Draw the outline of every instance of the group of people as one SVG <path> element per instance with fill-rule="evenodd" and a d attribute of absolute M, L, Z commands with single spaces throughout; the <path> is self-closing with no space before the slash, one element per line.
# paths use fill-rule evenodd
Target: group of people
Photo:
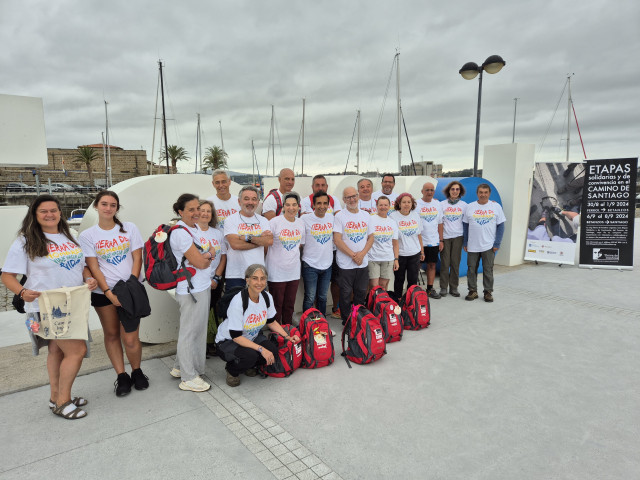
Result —
<path fill-rule="evenodd" d="M 303 311 L 314 306 L 325 315 L 329 289 L 333 298 L 332 316 L 347 322 L 352 305 L 365 303 L 368 288 L 379 285 L 387 289 L 393 274 L 395 295 L 400 298 L 405 288 L 417 283 L 422 262 L 426 263 L 427 291 L 434 300 L 450 294 L 459 298 L 458 285 L 461 250 L 468 252 L 468 300 L 477 299 L 477 270 L 479 259 L 483 262 L 484 300 L 493 302 L 493 258 L 501 243 L 505 219 L 501 206 L 490 200 L 491 186 L 481 183 L 477 189 L 477 201 L 467 204 L 461 199 L 466 193 L 462 184 L 454 180 L 445 187 L 446 201 L 434 200 L 435 186 L 427 181 L 417 199 L 410 193 L 394 193 L 395 177 L 389 173 L 382 177 L 381 190 L 374 192 L 371 180 L 362 178 L 355 187 L 344 188 L 341 200 L 328 194 L 327 179 L 321 174 L 312 178 L 312 194 L 302 199 L 294 192 L 295 176 L 291 169 L 283 169 L 278 176 L 279 187 L 266 194 L 260 214 L 260 191 L 253 186 L 243 186 L 237 197 L 230 193 L 231 179 L 225 170 L 214 170 L 212 183 L 216 194 L 202 201 L 194 194 L 182 194 L 172 206 L 180 227 L 172 231 L 169 242 L 177 262 L 193 273 L 176 285 L 175 297 L 180 309 L 180 324 L 175 363 L 170 375 L 181 379 L 179 389 L 201 393 L 211 387 L 204 378 L 206 356 L 219 355 L 226 363 L 227 385 L 239 386 L 241 374 L 257 375 L 256 366 L 273 364 L 277 348 L 262 332 L 263 326 L 297 344 L 301 339 L 296 335 L 289 337 L 282 325 L 291 323 L 300 279 L 304 288 Z M 93 204 L 98 213 L 98 224 L 82 232 L 78 240 L 71 235 L 56 197 L 41 195 L 31 205 L 3 267 L 2 280 L 9 289 L 26 301 L 26 311 L 38 314 L 37 298 L 43 290 L 86 283 L 91 291 L 91 301 L 103 326 L 106 349 L 117 375 L 114 392 L 119 396 L 127 395 L 132 389 L 144 390 L 150 385 L 140 366 L 139 320 L 128 320 L 119 312 L 120 303 L 113 289 L 119 281 L 140 280 L 143 240 L 135 224 L 118 220 L 119 198 L 113 191 L 102 191 Z M 85 398 L 71 396 L 71 387 L 88 348 L 83 340 L 43 340 L 30 331 L 35 353 L 47 343 L 49 352 L 47 365 L 51 387 L 50 407 L 55 414 L 71 419 L 86 417 Z M 225 292 L 238 292 L 230 299 L 225 316 L 216 312 L 216 306 Z M 440 292 L 434 286 L 438 258 L 440 258 Z M 131 375 L 125 371 L 124 352 L 131 366 Z M 24 287 L 18 280 L 17 275 L 27 275 Z"/>

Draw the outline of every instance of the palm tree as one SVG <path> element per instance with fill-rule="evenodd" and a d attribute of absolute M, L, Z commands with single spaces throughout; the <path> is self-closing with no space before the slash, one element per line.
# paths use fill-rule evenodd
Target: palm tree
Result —
<path fill-rule="evenodd" d="M 171 162 L 172 167 L 172 171 L 174 174 L 177 173 L 177 161 L 186 160 L 190 160 L 187 151 L 183 147 L 179 147 L 175 145 L 169 145 L 167 148 L 168 155 Z M 161 154 L 161 159 L 167 158 L 164 149 Z"/>
<path fill-rule="evenodd" d="M 100 154 L 93 148 L 89 146 L 79 146 L 77 149 L 77 153 L 74 158 L 74 162 L 86 166 L 89 178 L 90 186 L 93 187 L 94 183 L 93 179 L 93 175 L 92 162 L 99 158 Z"/>
<path fill-rule="evenodd" d="M 228 155 L 221 147 L 216 146 L 206 148 L 206 154 L 204 158 L 203 171 L 209 168 L 213 170 L 229 168 L 227 164 Z"/>

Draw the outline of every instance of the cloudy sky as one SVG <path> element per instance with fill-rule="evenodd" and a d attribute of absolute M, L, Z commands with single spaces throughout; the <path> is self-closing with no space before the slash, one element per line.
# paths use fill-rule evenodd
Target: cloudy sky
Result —
<path fill-rule="evenodd" d="M 3 0 L 0 6 L 0 93 L 43 97 L 48 147 L 73 148 L 81 144 L 100 143 L 105 121 L 103 99 L 109 101 L 110 143 L 128 149 L 143 148 L 151 155 L 158 76 L 158 58 L 164 61 L 169 143 L 183 146 L 194 158 L 197 112 L 201 115 L 204 146 L 220 145 L 220 123 L 232 170 L 252 171 L 251 139 L 263 174 L 266 166 L 272 104 L 277 126 L 275 169 L 294 165 L 302 117 L 302 98 L 306 98 L 305 174 L 337 172 L 345 170 L 358 108 L 362 112 L 361 169 L 397 170 L 395 71 L 376 138 L 375 133 L 397 48 L 400 53 L 402 106 L 414 159 L 443 163 L 445 171 L 471 167 L 473 162 L 478 80 L 464 81 L 457 72 L 468 60 L 481 64 L 489 55 L 500 54 L 508 65 L 496 75 L 484 75 L 480 151 L 481 167 L 483 145 L 511 143 L 515 100 L 517 96 L 516 142 L 536 144 L 537 160 L 564 159 L 566 144 L 566 96 L 559 101 L 568 74 L 572 74 L 572 95 L 588 158 L 637 157 L 640 152 L 640 3 L 630 0 L 500 1 L 496 0 L 334 1 L 183 1 Z M 583 159 L 574 123 L 571 134 L 571 161 Z M 403 165 L 410 161 L 406 140 L 403 144 Z M 349 169 L 355 169 L 355 143 L 349 159 Z M 194 171 L 194 161 L 179 166 L 181 171 Z M 301 154 L 298 148 L 295 171 L 300 172 Z M 159 129 L 155 150 L 158 157 Z"/>

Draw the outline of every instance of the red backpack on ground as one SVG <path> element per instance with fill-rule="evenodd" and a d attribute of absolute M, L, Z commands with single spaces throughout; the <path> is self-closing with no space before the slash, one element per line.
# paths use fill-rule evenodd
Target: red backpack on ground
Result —
<path fill-rule="evenodd" d="M 169 290 L 175 288 L 178 282 L 185 280 L 188 282 L 188 292 L 192 289 L 191 279 L 196 272 L 194 267 L 185 267 L 186 257 L 183 257 L 179 265 L 172 251 L 170 243 L 170 236 L 177 229 L 183 229 L 192 235 L 187 228 L 181 225 L 168 225 L 162 224 L 156 228 L 154 232 L 145 243 L 143 251 L 144 263 L 144 270 L 145 278 L 149 285 L 158 290 Z M 200 249 L 200 246 L 194 242 L 195 246 Z"/>
<path fill-rule="evenodd" d="M 314 308 L 310 308 L 302 314 L 298 328 L 301 333 L 303 354 L 302 365 L 303 368 L 319 368 L 330 365 L 334 362 L 335 353 L 331 331 L 327 321 L 320 311 Z"/>
<path fill-rule="evenodd" d="M 401 310 L 396 301 L 389 296 L 388 292 L 378 285 L 371 289 L 368 296 L 367 307 L 379 320 L 385 334 L 385 342 L 388 343 L 399 341 L 402 339 L 403 331 L 403 322 L 401 316 Z"/>
<path fill-rule="evenodd" d="M 379 359 L 386 354 L 386 344 L 383 331 L 379 321 L 373 314 L 362 305 L 353 305 L 352 311 L 343 328 L 342 335 L 342 343 L 343 355 L 349 367 L 352 368 L 349 360 L 359 364 L 365 364 L 373 362 Z M 347 338 L 347 348 L 345 348 L 345 335 Z"/>
<path fill-rule="evenodd" d="M 302 360 L 302 347 L 301 343 L 296 344 L 288 340 L 274 332 L 269 334 L 269 339 L 278 345 L 278 353 L 275 357 L 273 365 L 264 365 L 260 366 L 260 370 L 263 375 L 280 378 L 290 376 L 295 370 L 301 366 Z M 281 325 L 289 337 L 296 335 L 300 336 L 300 332 L 295 326 L 289 325 Z"/>
<path fill-rule="evenodd" d="M 402 309 L 402 316 L 404 323 L 404 329 L 417 330 L 427 328 L 430 324 L 430 307 L 428 295 L 421 287 L 416 285 L 409 287 L 403 298 L 401 303 Z"/>

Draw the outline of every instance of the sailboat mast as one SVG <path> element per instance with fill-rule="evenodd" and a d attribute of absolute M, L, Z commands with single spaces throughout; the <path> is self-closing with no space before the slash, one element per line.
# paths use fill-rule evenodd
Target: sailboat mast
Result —
<path fill-rule="evenodd" d="M 198 153 L 200 145 L 200 115 L 201 114 L 197 113 L 197 127 L 196 138 L 196 142 L 195 153 L 196 151 L 195 160 L 195 169 L 194 173 L 198 173 Z"/>
<path fill-rule="evenodd" d="M 360 110 L 358 110 L 357 113 L 357 124 L 358 128 L 357 133 L 357 142 L 356 161 L 356 171 L 359 176 L 359 171 L 360 149 Z"/>
<path fill-rule="evenodd" d="M 396 87 L 397 93 L 397 124 L 398 132 L 397 136 L 398 144 L 398 172 L 401 172 L 402 146 L 402 121 L 400 87 L 400 77 L 399 58 L 400 52 L 396 52 L 396 63 L 397 83 Z"/>
<path fill-rule="evenodd" d="M 222 129 L 221 120 L 219 120 L 220 133 L 221 139 L 221 147 L 223 151 L 225 151 L 223 137 Z"/>
<path fill-rule="evenodd" d="M 271 126 L 271 136 L 270 143 L 271 141 L 272 161 L 272 173 L 274 177 L 275 175 L 275 142 L 274 121 L 274 107 L 272 104 Z M 268 172 L 265 174 L 268 175 Z"/>
<path fill-rule="evenodd" d="M 162 121 L 163 127 L 164 145 L 165 155 L 167 174 L 170 174 L 169 163 L 168 145 L 167 136 L 166 121 L 165 100 L 164 96 L 163 75 L 163 64 L 159 59 L 158 64 L 159 64 L 160 80 L 161 89 L 162 109 Z"/>
<path fill-rule="evenodd" d="M 568 82 L 568 98 L 567 121 L 567 133 L 566 156 L 566 161 L 569 162 L 570 144 L 571 119 L 572 100 L 571 93 L 571 75 L 567 76 Z"/>
<path fill-rule="evenodd" d="M 302 111 L 302 159 L 301 161 L 302 165 L 301 170 L 301 174 L 304 175 L 304 149 L 305 143 L 304 139 L 305 129 L 305 98 L 303 98 L 302 101 L 303 110 Z"/>
<path fill-rule="evenodd" d="M 108 102 L 104 99 L 105 109 L 106 128 L 107 158 L 107 168 L 108 176 L 106 175 L 107 178 L 105 179 L 106 183 L 106 187 L 109 188 L 112 184 L 111 162 L 110 155 L 109 135 L 108 114 L 107 108 Z"/>
<path fill-rule="evenodd" d="M 255 166 L 256 160 L 254 144 L 254 140 L 252 138 L 251 142 L 252 148 L 252 185 L 255 186 Z"/>
<path fill-rule="evenodd" d="M 102 133 L 103 155 L 105 164 L 105 186 L 106 186 L 108 179 L 108 167 L 106 149 L 105 139 L 104 132 L 102 132 Z M 95 185 L 90 185 L 91 188 Z"/>

